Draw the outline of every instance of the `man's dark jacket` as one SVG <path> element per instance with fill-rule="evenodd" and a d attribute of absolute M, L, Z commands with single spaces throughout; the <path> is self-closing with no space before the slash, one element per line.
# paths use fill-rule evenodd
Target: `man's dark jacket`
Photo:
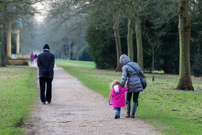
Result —
<path fill-rule="evenodd" d="M 54 55 L 47 50 L 44 50 L 43 53 L 42 53 L 38 55 L 37 64 L 39 68 L 39 78 L 52 78 L 53 80 L 54 73 L 53 69 L 54 67 L 55 59 Z"/>

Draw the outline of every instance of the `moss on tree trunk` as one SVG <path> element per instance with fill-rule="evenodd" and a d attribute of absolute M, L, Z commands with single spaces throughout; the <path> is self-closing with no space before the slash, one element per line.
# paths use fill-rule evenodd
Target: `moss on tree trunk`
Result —
<path fill-rule="evenodd" d="M 1 40 L 0 43 L 0 67 L 5 67 L 6 65 L 4 59 L 5 61 L 5 40 L 4 33 L 5 35 L 4 26 L 3 24 L 3 28 L 0 29 Z"/>
<path fill-rule="evenodd" d="M 136 36 L 137 50 L 137 62 L 141 68 L 143 70 L 144 70 L 143 63 L 143 53 L 142 40 L 141 29 L 140 20 L 138 14 L 136 14 L 134 15 L 135 19 L 135 30 Z"/>
<path fill-rule="evenodd" d="M 128 19 L 128 31 L 127 40 L 128 52 L 128 56 L 132 62 L 133 60 L 134 62 L 134 56 L 133 41 L 133 30 L 132 19 Z"/>
<path fill-rule="evenodd" d="M 117 64 L 116 71 L 121 71 L 122 70 L 122 66 L 120 64 L 120 56 L 122 55 L 121 44 L 120 40 L 119 27 L 119 22 L 116 22 L 114 26 L 114 35 L 116 44 L 117 58 Z"/>
<path fill-rule="evenodd" d="M 178 85 L 176 89 L 185 90 L 194 90 L 194 89 L 192 85 L 191 75 L 190 62 L 190 42 L 191 28 L 191 24 L 189 14 L 189 0 L 182 0 L 178 2 L 179 23 L 178 27 L 179 31 L 179 37 L 180 51 L 180 55 L 179 72 L 179 81 Z"/>

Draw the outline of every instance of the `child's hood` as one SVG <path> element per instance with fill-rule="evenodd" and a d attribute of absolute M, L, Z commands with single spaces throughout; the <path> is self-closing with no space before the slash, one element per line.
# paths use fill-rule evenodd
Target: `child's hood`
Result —
<path fill-rule="evenodd" d="M 119 85 L 115 85 L 113 86 L 114 88 L 115 93 L 118 93 L 119 91 Z"/>

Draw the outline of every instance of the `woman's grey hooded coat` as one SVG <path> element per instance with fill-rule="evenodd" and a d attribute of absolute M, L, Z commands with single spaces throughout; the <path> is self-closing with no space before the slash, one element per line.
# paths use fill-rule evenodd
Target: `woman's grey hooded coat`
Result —
<path fill-rule="evenodd" d="M 139 76 L 137 74 L 139 73 L 143 78 L 144 76 L 144 74 L 142 70 L 136 62 L 131 62 L 128 56 L 124 54 L 122 56 L 121 54 L 120 60 L 120 64 L 125 65 L 122 68 L 123 73 L 122 74 L 122 79 L 121 84 L 124 86 L 127 80 L 127 83 L 128 93 L 132 93 L 136 92 L 143 91 L 143 89 Z"/>

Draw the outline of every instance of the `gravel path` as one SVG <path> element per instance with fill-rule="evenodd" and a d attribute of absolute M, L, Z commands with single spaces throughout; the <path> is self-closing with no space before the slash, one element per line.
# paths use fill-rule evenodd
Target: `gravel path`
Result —
<path fill-rule="evenodd" d="M 61 68 L 55 66 L 55 77 L 53 81 L 52 103 L 44 105 L 38 99 L 38 103 L 34 107 L 35 109 L 32 114 L 31 118 L 33 126 L 25 131 L 25 134 L 32 135 L 125 135 L 162 135 L 161 133 L 155 130 L 155 128 L 149 125 L 143 121 L 138 118 L 133 119 L 129 118 L 125 118 L 126 110 L 122 109 L 121 115 L 121 119 L 114 119 L 113 107 L 108 105 L 108 99 L 102 95 L 88 88 L 82 83 L 77 79 L 69 74 Z"/>

